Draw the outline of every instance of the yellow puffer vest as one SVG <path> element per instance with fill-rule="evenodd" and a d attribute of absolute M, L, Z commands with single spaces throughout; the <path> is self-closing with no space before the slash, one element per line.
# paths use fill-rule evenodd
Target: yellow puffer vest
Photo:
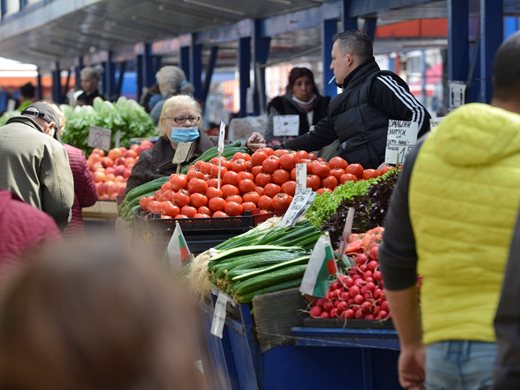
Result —
<path fill-rule="evenodd" d="M 418 258 L 418 272 L 423 278 L 421 290 L 422 319 L 424 332 L 423 339 L 426 344 L 448 340 L 465 340 L 496 341 L 492 323 L 496 310 L 505 264 L 520 203 L 520 116 L 498 108 L 483 104 L 468 104 L 450 113 L 424 143 L 415 162 L 410 182 L 409 201 L 411 219 L 416 241 Z"/>

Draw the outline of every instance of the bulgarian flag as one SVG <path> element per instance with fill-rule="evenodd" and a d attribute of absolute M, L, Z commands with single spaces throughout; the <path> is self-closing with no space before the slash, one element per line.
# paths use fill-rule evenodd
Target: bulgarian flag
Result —
<path fill-rule="evenodd" d="M 178 269 L 182 268 L 185 265 L 192 259 L 192 255 L 188 247 L 180 226 L 176 220 L 176 225 L 173 233 L 171 238 L 169 242 L 165 253 L 163 257 L 163 261 L 167 263 L 170 267 Z"/>
<path fill-rule="evenodd" d="M 324 233 L 317 241 L 311 254 L 300 288 L 301 293 L 316 297 L 325 297 L 327 291 L 329 286 L 329 275 L 337 273 L 337 271 L 334 254 L 328 233 Z"/>

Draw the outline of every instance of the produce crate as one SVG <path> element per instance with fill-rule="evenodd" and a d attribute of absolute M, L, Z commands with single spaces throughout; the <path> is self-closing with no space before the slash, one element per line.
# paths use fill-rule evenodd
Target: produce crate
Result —
<path fill-rule="evenodd" d="M 384 321 L 371 320 L 355 319 L 343 320 L 345 319 L 327 318 L 324 319 L 320 318 L 303 318 L 303 326 L 307 327 L 320 328 L 339 328 L 362 329 L 395 329 L 393 323 L 391 319 Z"/>

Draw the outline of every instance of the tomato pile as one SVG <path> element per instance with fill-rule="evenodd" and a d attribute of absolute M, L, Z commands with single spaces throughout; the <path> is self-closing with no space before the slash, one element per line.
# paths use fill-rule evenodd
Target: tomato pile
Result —
<path fill-rule="evenodd" d="M 346 319 L 385 320 L 391 317 L 383 289 L 383 282 L 378 260 L 378 246 L 382 238 L 383 227 L 377 227 L 363 234 L 352 234 L 349 239 L 346 253 L 354 259 L 354 264 L 348 271 L 348 275 L 341 275 L 331 283 L 325 297 L 315 301 L 310 310 L 310 315 L 314 318 L 335 318 Z"/>
<path fill-rule="evenodd" d="M 155 195 L 141 198 L 140 205 L 142 209 L 171 218 L 200 218 L 234 216 L 242 215 L 246 211 L 258 209 L 263 213 L 272 212 L 283 214 L 290 205 L 296 189 L 296 163 L 307 163 L 307 186 L 320 193 L 327 191 L 330 192 L 340 184 L 350 181 L 361 180 L 379 176 L 385 172 L 371 169 L 364 170 L 360 164 L 349 164 L 340 157 L 334 157 L 328 162 L 310 153 L 303 151 L 274 150 L 270 148 L 262 148 L 251 155 L 238 152 L 229 160 L 222 158 L 221 167 L 221 186 L 218 190 L 218 158 L 214 158 L 208 162 L 198 161 L 188 170 L 187 174 L 173 174 Z"/>
<path fill-rule="evenodd" d="M 127 179 L 131 175 L 131 170 L 135 164 L 141 152 L 154 146 L 149 140 L 143 140 L 140 145 L 134 144 L 128 149 L 124 147 L 113 148 L 107 153 L 101 149 L 94 149 L 87 160 L 88 165 L 94 179 L 98 196 L 100 200 L 115 200 L 117 196 L 125 193 Z"/>

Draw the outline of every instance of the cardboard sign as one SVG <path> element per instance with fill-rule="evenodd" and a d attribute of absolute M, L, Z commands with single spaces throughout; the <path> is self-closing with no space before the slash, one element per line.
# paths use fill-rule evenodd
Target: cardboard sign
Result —
<path fill-rule="evenodd" d="M 387 141 L 385 157 L 385 163 L 392 164 L 401 164 L 404 162 L 407 155 L 415 145 L 417 141 L 418 129 L 418 123 L 408 121 L 394 120 L 390 119 L 389 122 L 387 137 Z"/>
<path fill-rule="evenodd" d="M 297 136 L 299 133 L 299 125 L 300 125 L 299 121 L 300 119 L 298 115 L 277 115 L 273 117 L 273 136 Z"/>
<path fill-rule="evenodd" d="M 112 130 L 98 127 L 91 127 L 89 130 L 88 142 L 88 146 L 105 150 L 107 151 L 110 150 L 111 142 L 111 131 Z"/>
<path fill-rule="evenodd" d="M 232 299 L 227 295 L 221 291 L 219 291 L 216 303 L 215 304 L 215 310 L 214 310 L 210 333 L 213 335 L 222 339 L 223 335 L 223 330 L 225 322 L 226 316 L 226 307 L 228 302 L 232 302 Z"/>
<path fill-rule="evenodd" d="M 466 86 L 464 82 L 458 81 L 453 81 L 449 83 L 449 107 L 450 111 L 458 107 L 459 107 L 465 103 L 465 96 Z"/>
<path fill-rule="evenodd" d="M 186 142 L 188 143 L 180 142 L 182 143 L 178 143 L 175 152 L 172 162 L 174 164 L 180 164 L 186 161 L 187 158 L 193 144 L 192 142 Z"/>

